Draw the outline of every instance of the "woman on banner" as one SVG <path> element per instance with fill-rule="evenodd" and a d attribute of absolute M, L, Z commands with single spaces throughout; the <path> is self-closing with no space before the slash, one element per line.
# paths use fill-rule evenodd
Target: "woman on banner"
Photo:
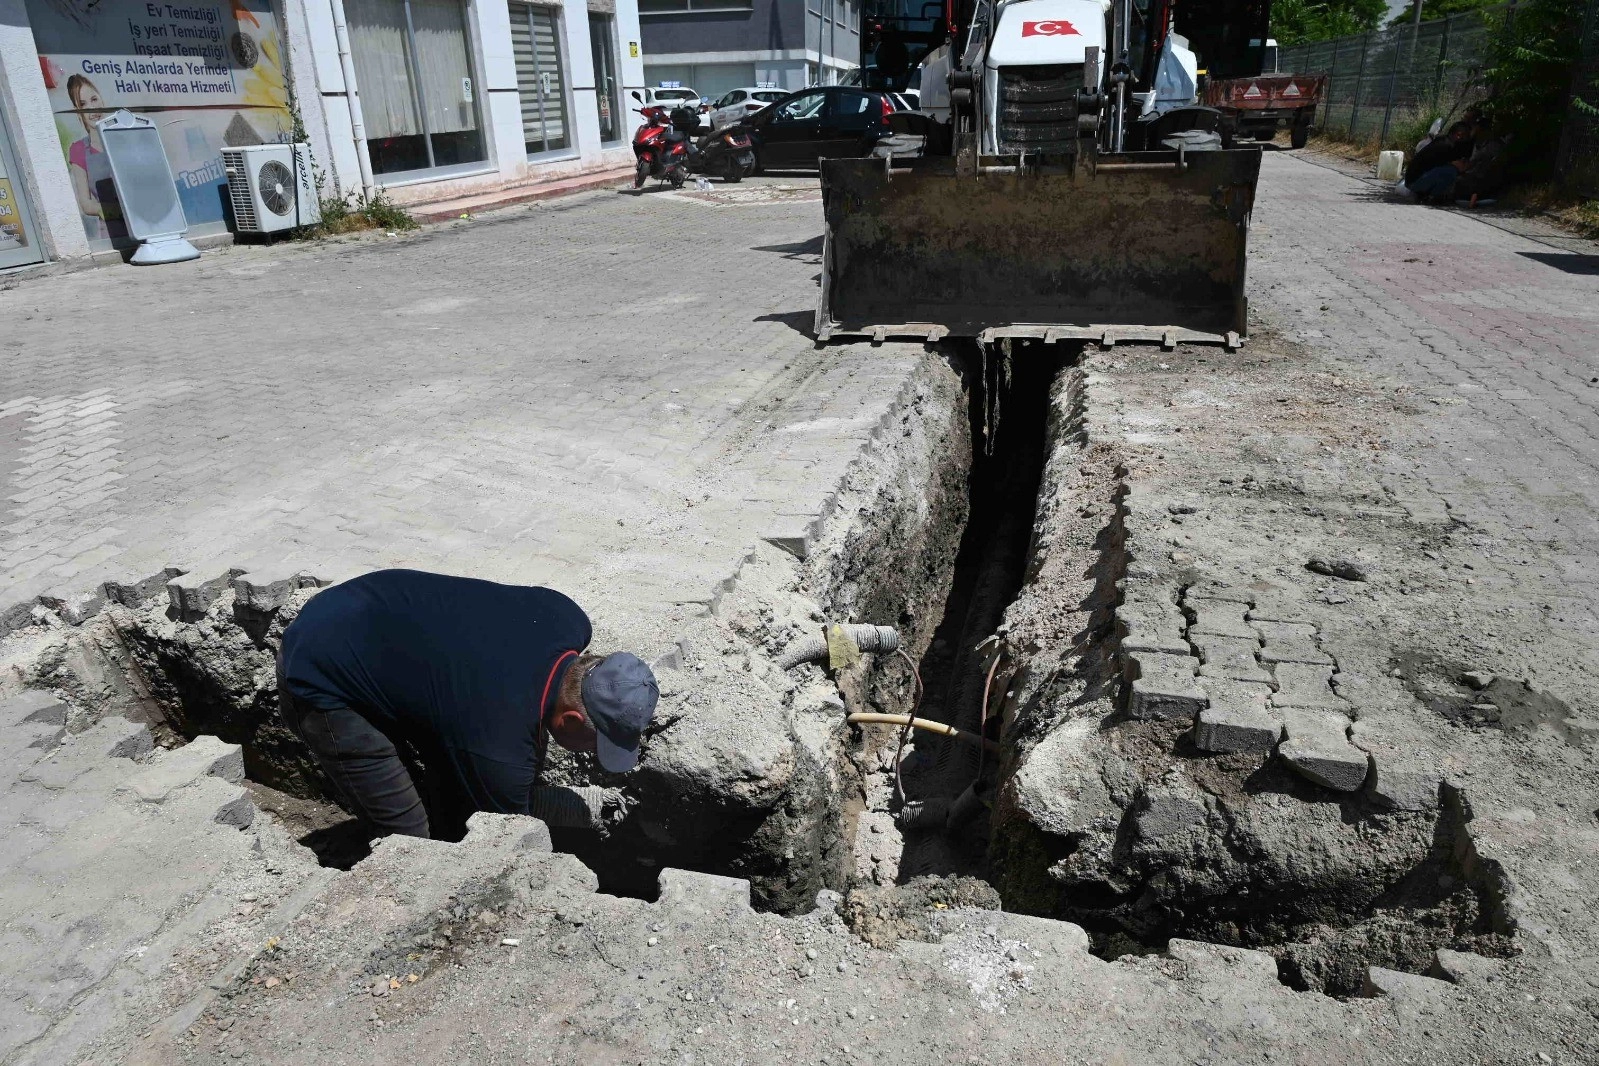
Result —
<path fill-rule="evenodd" d="M 81 74 L 74 74 L 67 80 L 67 94 L 85 130 L 85 136 L 69 146 L 69 171 L 87 235 L 91 240 L 126 235 L 122 225 L 109 163 L 103 150 L 102 136 L 95 124 L 106 111 L 99 90 L 89 78 Z"/>

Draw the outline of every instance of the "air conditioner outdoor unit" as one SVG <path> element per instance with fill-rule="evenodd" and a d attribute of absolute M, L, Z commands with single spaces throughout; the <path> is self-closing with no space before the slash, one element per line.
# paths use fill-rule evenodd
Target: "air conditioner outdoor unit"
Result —
<path fill-rule="evenodd" d="M 320 207 L 311 168 L 309 145 L 301 144 L 271 144 L 226 148 L 222 152 L 237 234 L 268 234 L 316 223 L 320 220 Z"/>

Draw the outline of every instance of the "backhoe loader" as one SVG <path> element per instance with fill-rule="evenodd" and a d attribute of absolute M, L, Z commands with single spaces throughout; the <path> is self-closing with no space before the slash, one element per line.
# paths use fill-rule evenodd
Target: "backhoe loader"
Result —
<path fill-rule="evenodd" d="M 869 0 L 864 23 L 861 80 L 870 87 L 894 90 L 916 78 L 921 88 L 919 109 L 893 119 L 920 147 L 919 155 L 821 161 L 826 228 L 817 338 L 844 336 L 1003 339 L 1206 342 L 1236 347 L 1246 332 L 1245 245 L 1261 156 L 1259 148 L 1222 149 L 1219 112 L 1196 103 L 1201 63 L 1209 56 L 1247 65 L 1246 50 L 1265 40 L 1266 0 Z"/>

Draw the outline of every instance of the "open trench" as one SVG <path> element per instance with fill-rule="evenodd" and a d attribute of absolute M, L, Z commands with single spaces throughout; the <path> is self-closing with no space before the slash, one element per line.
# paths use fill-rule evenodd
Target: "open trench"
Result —
<path fill-rule="evenodd" d="M 961 426 L 916 444 L 920 485 L 887 480 L 840 520 L 845 565 L 798 564 L 778 551 L 752 561 L 744 595 L 755 620 L 709 636 L 706 665 L 773 680 L 794 738 L 781 789 L 760 781 L 706 782 L 706 763 L 682 770 L 669 751 L 625 783 L 639 813 L 603 837 L 587 830 L 558 830 L 555 842 L 594 868 L 605 892 L 650 898 L 663 865 L 750 878 L 758 906 L 787 913 L 809 909 L 821 888 L 844 893 L 844 919 L 872 943 L 926 935 L 929 909 L 959 905 L 996 907 L 1081 923 L 1103 957 L 1159 951 L 1175 936 L 1269 950 L 1293 987 L 1353 994 L 1367 962 L 1420 972 L 1436 946 L 1503 954 L 1513 949 L 1494 888 L 1471 862 L 1468 803 L 1447 794 L 1434 810 L 1386 812 L 1362 796 L 1319 793 L 1263 756 L 1205 756 L 1183 742 L 1186 724 L 1133 722 L 1124 717 L 1110 621 L 1125 560 L 1117 528 L 1117 482 L 1108 456 L 1090 455 L 1083 433 L 1080 352 L 1065 345 L 1018 344 L 948 352 Z M 257 802 L 297 830 L 322 863 L 347 868 L 367 854 L 368 832 L 341 812 L 309 755 L 277 716 L 271 675 L 275 641 L 310 588 L 280 611 L 175 623 L 156 606 L 112 611 L 36 665 L 36 679 L 114 712 L 152 722 L 171 744 L 205 733 L 242 744 Z M 798 685 L 776 678 L 771 653 L 812 621 L 784 623 L 761 597 L 763 567 L 791 599 L 804 592 L 826 605 L 854 587 L 850 620 L 900 626 L 907 655 L 870 657 L 846 676 L 805 665 Z M 843 714 L 864 708 L 947 723 L 991 749 L 917 729 L 845 726 Z M 906 414 L 905 440 L 939 411 L 937 396 Z M 581 766 L 566 767 L 570 784 L 598 780 Z"/>

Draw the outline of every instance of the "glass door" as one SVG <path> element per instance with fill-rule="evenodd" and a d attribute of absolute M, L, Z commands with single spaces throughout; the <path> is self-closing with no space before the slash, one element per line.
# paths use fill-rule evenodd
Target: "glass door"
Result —
<path fill-rule="evenodd" d="M 0 115 L 0 269 L 42 262 L 43 256 L 33 224 L 31 215 L 16 167 L 8 130 Z"/>
<path fill-rule="evenodd" d="M 529 155 L 569 148 L 571 144 L 567 116 L 567 87 L 564 75 L 558 10 L 513 3 L 510 8 L 513 55 L 516 64 L 526 150 Z"/>
<path fill-rule="evenodd" d="M 622 138 L 619 120 L 619 81 L 617 75 L 614 20 L 607 15 L 589 14 L 589 27 L 595 77 L 595 88 L 601 143 L 618 141 Z"/>

